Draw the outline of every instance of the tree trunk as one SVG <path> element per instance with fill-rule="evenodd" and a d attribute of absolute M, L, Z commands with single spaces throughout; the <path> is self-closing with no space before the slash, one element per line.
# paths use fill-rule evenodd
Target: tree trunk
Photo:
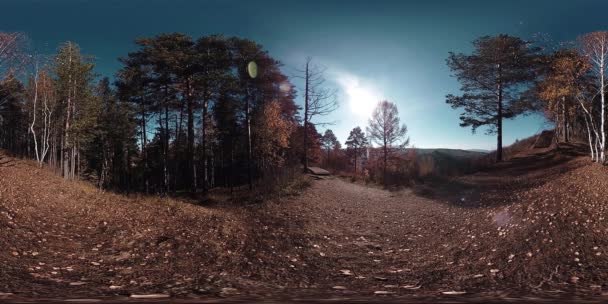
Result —
<path fill-rule="evenodd" d="M 71 90 L 72 80 L 72 76 L 71 71 L 68 76 L 68 92 L 66 112 L 66 117 L 64 133 L 64 144 L 62 152 L 63 152 L 63 171 L 64 179 L 69 179 L 70 172 L 69 169 L 69 161 L 70 155 L 69 151 L 70 137 L 70 124 L 72 107 Z M 71 63 L 72 59 L 71 52 L 68 61 L 71 68 Z"/>
<path fill-rule="evenodd" d="M 590 152 L 592 160 L 595 160 L 595 156 L 593 146 L 592 140 L 592 136 L 591 129 L 589 125 L 589 121 L 586 115 L 584 113 L 583 115 L 588 135 L 588 140 Z"/>
<path fill-rule="evenodd" d="M 307 60 L 305 71 L 305 99 L 304 120 L 303 124 L 304 130 L 304 136 L 303 143 L 304 154 L 303 158 L 304 172 L 306 172 L 308 167 L 308 127 L 309 95 L 309 63 Z"/>
<path fill-rule="evenodd" d="M 386 187 L 387 184 L 387 167 L 388 153 L 388 149 L 386 140 L 384 140 L 383 150 L 384 154 L 383 169 L 383 182 Z"/>
<path fill-rule="evenodd" d="M 63 162 L 63 174 L 65 180 L 69 179 L 69 175 L 70 171 L 69 172 L 70 154 L 69 150 L 70 130 L 71 108 L 71 98 L 68 97 L 68 102 L 66 118 L 64 133 L 63 140 L 64 144 L 62 149 L 63 153 L 62 164 Z"/>
<path fill-rule="evenodd" d="M 147 135 L 146 124 L 147 126 L 144 99 L 142 95 L 141 100 L 141 117 L 142 139 L 142 151 L 144 162 L 144 172 L 143 176 L 144 182 L 144 189 L 146 194 L 150 193 L 149 192 L 148 169 L 147 144 Z"/>
<path fill-rule="evenodd" d="M 67 175 L 65 173 L 64 163 L 66 158 L 65 157 L 65 148 L 66 150 L 65 141 L 65 133 L 61 135 L 61 137 L 59 155 L 59 166 L 58 171 L 61 173 L 63 170 L 64 178 L 65 179 L 67 179 Z"/>
<path fill-rule="evenodd" d="M 186 81 L 186 97 L 188 121 L 187 122 L 187 153 L 188 167 L 189 173 L 187 176 L 188 180 L 187 181 L 191 192 L 196 192 L 196 186 L 194 180 L 195 173 L 194 154 L 194 106 L 191 94 L 190 82 L 189 77 Z"/>
<path fill-rule="evenodd" d="M 503 96 L 502 95 L 503 92 L 502 85 L 499 81 L 498 88 L 498 102 L 497 125 L 497 142 L 496 161 L 500 163 L 503 159 L 502 140 L 502 121 L 503 115 L 502 110 L 503 112 L 502 105 L 503 107 L 502 100 Z"/>
<path fill-rule="evenodd" d="M 600 164 L 605 162 L 605 142 L 606 138 L 605 131 L 605 77 L 604 73 L 605 65 L 605 55 L 604 45 L 602 42 L 602 46 L 600 62 L 600 78 L 601 86 L 600 84 L 601 104 L 601 124 L 600 128 L 601 136 L 599 143 L 600 155 L 599 160 Z"/>
<path fill-rule="evenodd" d="M 36 68 L 34 79 L 35 92 L 34 93 L 33 108 L 32 112 L 33 116 L 30 127 L 30 131 L 31 131 L 34 143 L 35 154 L 39 167 L 42 167 L 42 161 L 39 153 L 37 137 L 34 126 L 35 126 L 36 118 L 37 105 L 38 93 L 38 72 Z"/>
<path fill-rule="evenodd" d="M 164 158 L 164 176 L 165 192 L 169 192 L 170 185 L 169 180 L 170 180 L 169 175 L 168 167 L 169 157 L 169 141 L 170 137 L 169 128 L 169 115 L 168 104 L 165 104 L 165 124 L 163 148 Z"/>
<path fill-rule="evenodd" d="M 354 166 L 354 173 L 356 177 L 357 174 L 357 160 L 358 150 L 359 149 L 355 148 Z"/>
<path fill-rule="evenodd" d="M 167 189 L 167 174 L 166 170 L 167 166 L 167 162 L 165 150 L 165 139 L 164 141 L 165 134 L 163 122 L 162 117 L 163 117 L 162 108 L 159 107 L 158 118 L 160 137 L 160 142 L 162 150 L 161 154 L 161 158 L 163 170 L 163 175 L 161 187 L 161 192 L 166 193 Z"/>
<path fill-rule="evenodd" d="M 173 157 L 173 165 L 172 167 L 173 171 L 172 182 L 171 180 L 172 186 L 172 190 L 174 193 L 177 189 L 177 184 L 178 168 L 180 160 L 180 156 L 176 148 Z M 180 113 L 179 120 L 176 114 L 175 121 L 175 131 L 176 133 L 174 146 L 177 147 L 181 146 L 181 142 L 180 137 L 182 120 L 183 112 L 182 107 L 180 107 Z"/>
<path fill-rule="evenodd" d="M 563 125 L 564 141 L 565 143 L 569 143 L 569 131 L 568 133 L 569 123 L 567 110 L 566 103 L 566 99 L 564 96 L 562 99 L 562 107 Z"/>
<path fill-rule="evenodd" d="M 208 190 L 207 173 L 207 154 L 206 145 L 207 141 L 206 136 L 207 120 L 208 104 L 208 100 L 207 98 L 203 101 L 202 120 L 202 161 L 203 179 L 202 181 L 203 193 L 206 194 Z"/>
<path fill-rule="evenodd" d="M 247 88 L 246 105 L 246 116 L 247 130 L 248 146 L 247 144 L 248 152 L 247 156 L 248 158 L 247 166 L 248 174 L 248 182 L 249 190 L 252 190 L 252 168 L 251 164 L 252 160 L 252 151 L 251 130 L 251 126 L 250 103 L 250 99 L 249 88 Z"/>

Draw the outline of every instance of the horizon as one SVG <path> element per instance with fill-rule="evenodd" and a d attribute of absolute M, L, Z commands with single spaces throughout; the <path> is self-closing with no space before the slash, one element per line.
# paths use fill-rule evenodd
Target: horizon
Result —
<path fill-rule="evenodd" d="M 113 78 L 120 65 L 118 59 L 135 50 L 135 38 L 155 36 L 162 33 L 182 32 L 195 37 L 217 33 L 252 39 L 263 45 L 269 54 L 283 63 L 282 70 L 301 92 L 302 82 L 293 77 L 309 55 L 315 63 L 327 68 L 326 75 L 328 85 L 338 90 L 339 110 L 318 121 L 336 122 L 326 127 L 333 130 L 340 142 L 344 143 L 351 129 L 359 125 L 364 131 L 371 110 L 377 101 L 386 99 L 397 104 L 402 122 L 408 126 L 411 144 L 419 148 L 484 149 L 495 150 L 495 137 L 484 135 L 484 128 L 473 134 L 470 129 L 459 127 L 459 110 L 452 109 L 445 103 L 445 94 L 459 94 L 459 85 L 445 64 L 448 52 L 467 52 L 472 49 L 471 42 L 480 36 L 506 33 L 531 40 L 536 33 L 544 33 L 556 41 L 571 41 L 582 33 L 601 28 L 600 18 L 574 18 L 594 6 L 608 7 L 596 1 L 587 1 L 581 5 L 573 5 L 565 1 L 551 2 L 549 9 L 543 5 L 547 1 L 535 1 L 524 11 L 516 9 L 522 5 L 504 4 L 488 4 L 478 1 L 443 4 L 437 1 L 428 1 L 421 5 L 413 2 L 386 1 L 367 14 L 369 9 L 358 0 L 345 6 L 336 1 L 285 4 L 276 0 L 253 3 L 241 1 L 180 1 L 168 8 L 160 1 L 111 1 L 102 3 L 67 0 L 50 2 L 27 0 L 23 1 L 9 1 L 4 4 L 13 13 L 3 19 L 2 30 L 25 32 L 38 52 L 51 54 L 63 41 L 74 41 L 80 45 L 84 54 L 95 56 L 95 70 L 100 76 Z M 533 114 L 504 121 L 504 146 L 552 127 L 541 114 Z M 557 16 L 576 19 L 575 25 L 555 27 Z M 302 94 L 297 93 L 296 103 L 302 105 Z M 70 26 L 73 22 L 81 25 L 76 28 Z M 319 127 L 318 131 L 322 134 L 325 128 Z M 321 28 L 324 35 L 316 35 Z M 540 15 L 540 9 L 549 13 Z"/>

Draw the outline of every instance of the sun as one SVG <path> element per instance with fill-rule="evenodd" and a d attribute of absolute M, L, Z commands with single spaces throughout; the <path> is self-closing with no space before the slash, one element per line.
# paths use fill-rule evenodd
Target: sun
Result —
<path fill-rule="evenodd" d="M 362 83 L 358 77 L 351 75 L 342 75 L 339 80 L 346 98 L 349 104 L 351 111 L 355 114 L 362 117 L 370 117 L 375 106 L 381 99 L 381 97 L 371 86 L 362 84 Z"/>

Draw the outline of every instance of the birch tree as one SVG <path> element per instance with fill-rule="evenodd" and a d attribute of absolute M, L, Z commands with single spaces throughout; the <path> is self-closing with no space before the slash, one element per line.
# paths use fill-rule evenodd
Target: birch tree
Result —
<path fill-rule="evenodd" d="M 31 122 L 29 126 L 29 132 L 31 133 L 34 144 L 35 157 L 40 167 L 42 166 L 42 162 L 39 150 L 37 137 L 35 128 L 38 109 L 37 109 L 39 86 L 39 73 L 38 64 L 39 63 L 35 62 L 34 67 L 34 71 L 33 76 L 30 80 L 30 97 L 32 105 L 31 116 L 32 117 Z"/>
<path fill-rule="evenodd" d="M 598 129 L 594 121 L 595 116 L 592 104 L 593 96 L 593 87 L 590 83 L 588 73 L 591 67 L 587 60 L 574 50 L 560 50 L 551 56 L 548 67 L 548 71 L 546 76 L 539 85 L 539 95 L 546 103 L 545 108 L 549 115 L 556 118 L 557 122 L 556 129 L 560 130 L 565 143 L 569 141 L 569 137 L 570 121 L 575 118 L 577 113 L 582 113 L 587 132 L 591 158 L 596 161 L 595 140 L 599 139 Z"/>
<path fill-rule="evenodd" d="M 51 147 L 51 143 L 52 127 L 54 123 L 54 118 L 53 114 L 55 110 L 56 105 L 54 81 L 46 70 L 42 70 L 38 78 L 39 85 L 39 91 L 41 95 L 42 109 L 41 108 L 42 119 L 41 148 L 40 162 L 43 163 Z"/>
<path fill-rule="evenodd" d="M 608 32 L 593 32 L 584 35 L 578 38 L 580 49 L 582 53 L 588 61 L 591 66 L 591 70 L 597 82 L 596 88 L 597 92 L 593 95 L 595 96 L 599 95 L 600 99 L 599 128 L 598 150 L 599 154 L 597 158 L 597 162 L 604 163 L 606 159 L 605 155 L 606 145 L 605 109 L 606 105 L 606 77 L 608 61 Z"/>

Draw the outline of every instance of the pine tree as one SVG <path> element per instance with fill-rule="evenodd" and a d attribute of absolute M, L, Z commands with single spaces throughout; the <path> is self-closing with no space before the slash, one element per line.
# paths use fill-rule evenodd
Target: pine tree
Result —
<path fill-rule="evenodd" d="M 496 161 L 502 161 L 502 145 L 503 119 L 514 118 L 525 110 L 518 102 L 530 83 L 536 78 L 536 71 L 539 49 L 531 47 L 529 43 L 517 37 L 502 34 L 494 37 L 485 36 L 473 41 L 474 50 L 471 55 L 450 53 L 447 64 L 461 84 L 461 89 L 465 93 L 460 96 L 450 94 L 446 96 L 446 102 L 454 108 L 463 108 L 464 110 L 460 117 L 462 127 L 471 127 L 474 133 L 478 127 L 489 126 L 488 134 L 497 134 L 497 146 Z"/>
<path fill-rule="evenodd" d="M 87 58 L 81 55 L 79 46 L 71 42 L 67 42 L 60 46 L 55 62 L 55 69 L 58 100 L 60 100 L 63 112 L 62 117 L 64 123 L 62 147 L 62 159 L 63 175 L 65 179 L 74 179 L 80 172 L 78 171 L 80 159 L 79 154 L 81 145 L 87 144 L 91 137 L 90 129 L 96 124 L 96 118 L 98 114 L 98 108 L 92 97 L 92 92 L 91 83 L 94 77 L 92 63 L 87 62 Z"/>
<path fill-rule="evenodd" d="M 340 144 L 335 135 L 331 129 L 327 129 L 321 138 L 321 143 L 322 147 L 326 150 L 327 155 L 326 156 L 326 164 L 329 165 L 330 161 L 330 152 L 340 145 Z"/>
<path fill-rule="evenodd" d="M 368 140 L 365 134 L 360 127 L 355 127 L 350 133 L 348 138 L 346 142 L 346 145 L 354 159 L 353 164 L 354 162 L 354 173 L 357 174 L 357 159 L 362 155 L 363 151 L 369 144 Z"/>
<path fill-rule="evenodd" d="M 24 155 L 31 156 L 28 152 L 27 139 L 25 135 L 27 131 L 27 115 L 22 101 L 26 93 L 22 83 L 14 77 L 9 76 L 0 82 L 0 146 L 19 155 Z"/>

